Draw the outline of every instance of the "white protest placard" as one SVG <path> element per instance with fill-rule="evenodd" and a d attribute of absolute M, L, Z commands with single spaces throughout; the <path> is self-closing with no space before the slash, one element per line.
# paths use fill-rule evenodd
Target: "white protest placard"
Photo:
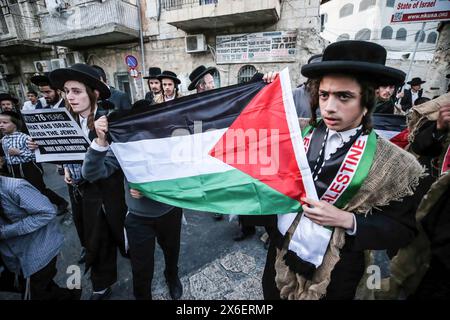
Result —
<path fill-rule="evenodd" d="M 396 0 L 393 14 L 391 18 L 391 23 L 412 23 L 434 21 L 439 21 L 450 20 L 450 0 Z"/>
<path fill-rule="evenodd" d="M 39 147 L 35 152 L 37 162 L 61 162 L 80 161 L 84 160 L 85 154 L 90 144 L 90 140 L 84 134 L 82 130 L 67 110 L 63 108 L 58 108 L 54 109 L 43 109 L 22 111 L 23 118 L 30 135 L 34 141 L 38 143 Z"/>
<path fill-rule="evenodd" d="M 291 62 L 295 61 L 297 36 L 297 31 L 272 31 L 266 32 L 243 34 L 224 35 L 216 36 L 216 58 L 217 64 L 240 63 L 273 62 Z"/>

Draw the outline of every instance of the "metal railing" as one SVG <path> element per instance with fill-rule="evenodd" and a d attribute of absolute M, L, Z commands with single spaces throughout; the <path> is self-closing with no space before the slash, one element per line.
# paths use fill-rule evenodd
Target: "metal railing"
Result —
<path fill-rule="evenodd" d="M 46 14 L 41 16 L 41 29 L 43 37 L 48 37 L 70 33 L 76 31 L 89 30 L 110 24 L 118 24 L 137 31 L 139 30 L 138 15 L 138 11 L 137 6 L 127 1 L 119 0 L 109 0 L 102 3 L 96 2 L 82 6 L 74 6 L 62 12 L 58 15 L 54 15 Z"/>
<path fill-rule="evenodd" d="M 162 1 L 161 5 L 163 9 L 167 11 L 181 9 L 185 8 L 198 6 L 203 5 L 217 4 L 219 0 L 162 0 Z"/>

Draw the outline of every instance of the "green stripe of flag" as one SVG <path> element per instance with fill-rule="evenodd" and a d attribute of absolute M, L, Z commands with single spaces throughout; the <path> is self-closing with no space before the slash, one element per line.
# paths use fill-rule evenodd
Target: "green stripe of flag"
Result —
<path fill-rule="evenodd" d="M 293 212 L 297 212 L 301 209 L 299 202 L 271 188 L 265 184 L 238 170 L 231 170 L 225 172 L 200 175 L 196 176 L 175 179 L 143 183 L 130 183 L 130 187 L 140 191 L 149 198 L 175 206 L 194 210 L 228 214 L 253 215 L 280 214 Z M 228 192 L 222 192 L 225 188 Z"/>

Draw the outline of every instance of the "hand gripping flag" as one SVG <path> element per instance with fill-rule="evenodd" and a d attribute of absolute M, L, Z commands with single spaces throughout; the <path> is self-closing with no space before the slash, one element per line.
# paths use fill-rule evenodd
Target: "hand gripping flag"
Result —
<path fill-rule="evenodd" d="M 255 215 L 297 212 L 301 209 L 300 198 L 307 195 L 314 198 L 315 190 L 307 160 L 292 96 L 288 71 L 286 68 L 272 84 L 265 85 L 262 81 L 223 88 L 186 97 L 156 106 L 151 110 L 129 114 L 109 124 L 109 132 L 113 141 L 111 147 L 121 166 L 132 188 L 138 189 L 147 197 L 168 204 L 189 209 L 227 214 Z"/>

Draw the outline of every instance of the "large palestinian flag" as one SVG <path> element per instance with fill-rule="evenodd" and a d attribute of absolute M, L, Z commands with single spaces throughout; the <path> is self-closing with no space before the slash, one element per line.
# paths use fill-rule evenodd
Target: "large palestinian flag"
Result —
<path fill-rule="evenodd" d="M 111 146 L 132 188 L 138 189 L 148 197 L 174 206 L 218 213 L 250 215 L 298 212 L 300 208 L 300 197 L 307 195 L 316 199 L 315 191 L 304 149 L 291 91 L 289 75 L 286 68 L 272 84 L 265 85 L 262 81 L 223 88 L 186 97 L 159 105 L 153 109 L 128 115 L 110 123 L 109 131 L 113 141 Z"/>

